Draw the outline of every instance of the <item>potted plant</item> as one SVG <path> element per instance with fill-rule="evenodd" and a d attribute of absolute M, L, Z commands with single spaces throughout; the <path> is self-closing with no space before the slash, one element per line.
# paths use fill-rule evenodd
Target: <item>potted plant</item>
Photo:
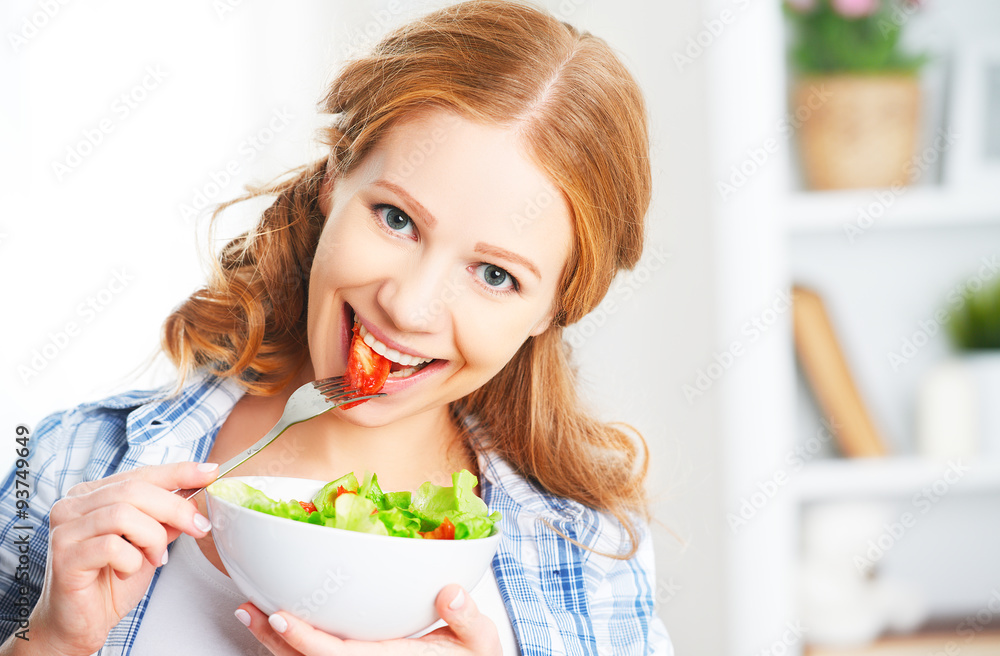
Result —
<path fill-rule="evenodd" d="M 950 309 L 943 315 L 946 329 L 957 354 L 934 366 L 922 379 L 917 406 L 917 435 L 920 453 L 935 457 L 947 457 L 980 455 L 989 458 L 1000 458 L 1000 278 L 985 282 L 979 277 L 967 282 L 961 294 L 949 294 Z"/>
<path fill-rule="evenodd" d="M 860 187 L 886 187 L 909 184 L 914 167 L 910 164 L 916 149 L 920 112 L 919 71 L 927 57 L 905 53 L 899 43 L 903 27 L 919 6 L 918 0 L 784 0 L 784 9 L 792 30 L 790 60 L 795 73 L 791 97 L 806 183 L 812 189 L 830 189 Z"/>

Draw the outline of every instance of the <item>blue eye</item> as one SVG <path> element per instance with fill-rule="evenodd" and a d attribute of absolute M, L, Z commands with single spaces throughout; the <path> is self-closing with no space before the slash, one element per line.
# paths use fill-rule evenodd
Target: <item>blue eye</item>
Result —
<path fill-rule="evenodd" d="M 476 274 L 480 276 L 486 285 L 494 292 L 506 292 L 515 291 L 519 288 L 516 279 L 505 270 L 494 265 L 485 263 L 479 265 L 476 269 Z"/>
<path fill-rule="evenodd" d="M 407 215 L 398 208 L 391 205 L 376 205 L 373 209 L 379 217 L 382 223 L 388 230 L 409 236 L 413 234 L 413 222 Z"/>

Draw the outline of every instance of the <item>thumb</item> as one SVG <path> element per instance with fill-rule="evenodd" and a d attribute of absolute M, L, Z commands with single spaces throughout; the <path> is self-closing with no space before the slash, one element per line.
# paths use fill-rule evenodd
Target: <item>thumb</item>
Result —
<path fill-rule="evenodd" d="M 480 613 L 475 602 L 462 587 L 456 584 L 451 584 L 442 589 L 437 598 L 436 605 L 439 614 L 461 643 L 476 653 L 494 653 L 493 648 L 499 648 L 499 637 L 495 624 L 487 617 Z"/>

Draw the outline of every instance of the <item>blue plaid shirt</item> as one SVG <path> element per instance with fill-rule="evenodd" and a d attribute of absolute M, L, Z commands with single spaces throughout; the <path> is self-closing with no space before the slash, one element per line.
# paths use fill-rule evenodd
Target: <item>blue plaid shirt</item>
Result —
<path fill-rule="evenodd" d="M 674 653 L 663 623 L 655 611 L 656 582 L 651 537 L 645 524 L 638 553 L 626 562 L 591 553 L 560 537 L 545 525 L 544 521 L 583 544 L 607 553 L 620 550 L 623 533 L 615 519 L 574 502 L 548 494 L 515 472 L 508 463 L 486 449 L 477 449 L 482 497 L 490 509 L 501 511 L 503 535 L 492 567 L 522 655 L 575 654 L 652 654 L 670 656 Z M 8 474 L 2 486 L 0 544 L 0 641 L 15 633 L 38 599 L 44 574 L 49 533 L 49 509 L 72 485 L 142 466 L 187 460 L 204 461 L 225 418 L 243 393 L 232 380 L 203 378 L 173 398 L 162 392 L 129 392 L 48 417 L 31 433 L 28 481 L 31 492 L 27 517 L 18 517 L 15 471 Z M 112 629 L 99 655 L 129 655 L 158 575 L 158 569 L 142 601 Z"/>

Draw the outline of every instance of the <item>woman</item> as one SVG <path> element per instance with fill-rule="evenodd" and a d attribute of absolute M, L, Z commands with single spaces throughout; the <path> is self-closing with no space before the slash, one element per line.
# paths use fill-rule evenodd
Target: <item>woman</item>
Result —
<path fill-rule="evenodd" d="M 325 98 L 325 109 L 337 118 L 324 136 L 331 153 L 282 182 L 249 194 L 277 196 L 256 227 L 224 248 L 213 280 L 167 317 L 163 343 L 182 375 L 174 392 L 128 393 L 47 418 L 34 433 L 32 535 L 26 537 L 24 576 L 14 569 L 22 552 L 6 540 L 0 616 L 7 635 L 30 625 L 30 642 L 9 636 L 3 653 L 89 654 L 228 653 L 322 654 L 413 653 L 672 653 L 653 605 L 655 580 L 644 493 L 644 443 L 587 416 L 577 400 L 561 330 L 597 306 L 618 270 L 634 266 L 640 255 L 650 187 L 644 100 L 633 79 L 603 42 L 524 5 L 484 0 L 448 7 L 391 33 L 369 56 L 347 64 Z M 353 327 L 358 326 L 394 364 L 380 398 L 297 425 L 235 472 L 327 479 L 348 471 L 376 471 L 385 489 L 414 489 L 425 480 L 448 485 L 451 472 L 464 468 L 478 475 L 477 493 L 502 516 L 503 540 L 489 575 L 472 592 L 448 585 L 437 596 L 441 625 L 422 637 L 378 643 L 341 641 L 282 611 L 267 617 L 235 591 L 214 548 L 201 496 L 196 507 L 169 492 L 214 481 L 220 463 L 248 447 L 276 422 L 290 393 L 304 382 L 345 372 Z M 6 480 L 5 517 L 16 517 L 13 474 Z"/>

